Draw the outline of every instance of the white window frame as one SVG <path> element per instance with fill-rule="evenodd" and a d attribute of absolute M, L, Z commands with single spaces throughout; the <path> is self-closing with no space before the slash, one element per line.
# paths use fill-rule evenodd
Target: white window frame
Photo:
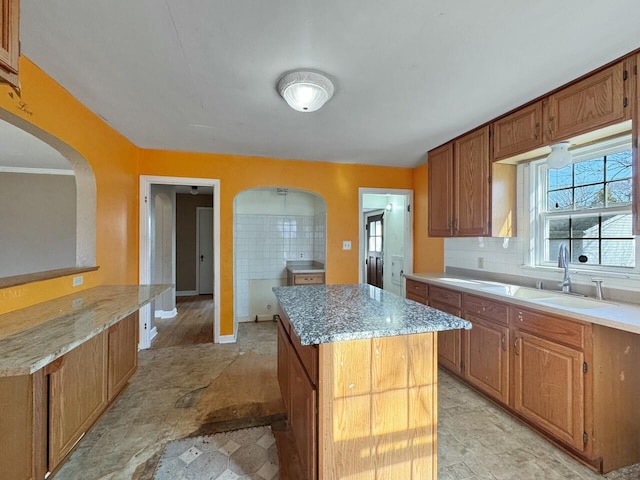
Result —
<path fill-rule="evenodd" d="M 560 212 L 545 212 L 547 185 L 547 166 L 545 158 L 531 163 L 532 176 L 531 181 L 533 195 L 534 207 L 532 212 L 534 216 L 531 226 L 533 230 L 531 238 L 536 240 L 533 243 L 532 267 L 557 267 L 557 263 L 553 261 L 545 261 L 546 245 L 545 236 L 547 219 L 555 217 L 564 217 L 568 215 L 596 215 L 602 213 L 632 213 L 632 205 L 617 207 L 590 209 L 583 212 L 564 211 Z M 572 150 L 573 161 L 577 162 L 594 158 L 604 155 L 610 155 L 631 149 L 631 134 L 609 139 Z M 569 270 L 586 273 L 640 274 L 640 243 L 635 235 L 635 267 L 629 267 L 571 263 Z M 548 257 L 553 259 L 553 254 Z"/>

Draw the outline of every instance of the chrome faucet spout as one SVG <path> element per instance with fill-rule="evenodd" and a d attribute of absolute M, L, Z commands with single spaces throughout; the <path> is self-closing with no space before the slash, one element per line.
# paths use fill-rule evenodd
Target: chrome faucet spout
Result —
<path fill-rule="evenodd" d="M 567 242 L 562 242 L 559 247 L 558 256 L 558 267 L 564 269 L 564 274 L 563 281 L 559 283 L 563 293 L 571 293 L 571 281 L 569 271 L 569 246 Z"/>

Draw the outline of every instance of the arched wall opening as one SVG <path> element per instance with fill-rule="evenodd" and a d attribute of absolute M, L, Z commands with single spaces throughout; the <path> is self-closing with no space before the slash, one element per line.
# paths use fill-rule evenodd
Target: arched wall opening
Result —
<path fill-rule="evenodd" d="M 76 267 L 94 267 L 96 260 L 96 183 L 92 168 L 83 156 L 73 148 L 52 135 L 6 110 L 0 109 L 0 182 L 4 180 L 6 188 L 1 188 L 2 194 L 0 216 L 3 224 L 13 227 L 1 229 L 0 277 L 10 277 Z"/>
<path fill-rule="evenodd" d="M 287 284 L 287 266 L 293 262 L 306 262 L 324 265 L 326 261 L 326 202 L 321 196 L 313 192 L 284 187 L 262 187 L 241 191 L 234 200 L 234 323 L 270 319 L 278 312 L 276 300 L 271 288 Z"/>

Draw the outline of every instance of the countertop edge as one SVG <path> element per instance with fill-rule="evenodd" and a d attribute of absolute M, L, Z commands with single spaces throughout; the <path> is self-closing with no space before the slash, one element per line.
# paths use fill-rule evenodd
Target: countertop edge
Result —
<path fill-rule="evenodd" d="M 636 334 L 640 334 L 640 325 L 633 324 L 611 318 L 603 317 L 574 309 L 550 306 L 520 298 L 516 298 L 494 292 L 486 291 L 440 281 L 439 278 L 453 278 L 477 281 L 487 283 L 488 281 L 462 277 L 458 275 L 438 274 L 414 274 L 405 273 L 404 276 L 408 279 L 466 293 L 485 297 L 522 307 L 536 310 L 581 321 L 625 331 Z M 620 308 L 622 314 L 628 309 L 637 309 L 640 313 L 640 307 L 633 304 L 617 303 L 612 308 Z M 431 278 L 430 275 L 437 275 L 438 278 Z M 501 283 L 499 282 L 491 281 L 491 283 Z"/>

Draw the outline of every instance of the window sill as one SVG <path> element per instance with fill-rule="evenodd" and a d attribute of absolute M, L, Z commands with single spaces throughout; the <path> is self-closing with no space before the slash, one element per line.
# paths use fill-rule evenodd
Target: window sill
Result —
<path fill-rule="evenodd" d="M 32 273 L 0 278 L 0 289 L 18 286 L 30 283 L 67 276 L 75 275 L 86 272 L 94 271 L 100 268 L 97 266 L 89 266 L 87 267 L 73 267 Z"/>

